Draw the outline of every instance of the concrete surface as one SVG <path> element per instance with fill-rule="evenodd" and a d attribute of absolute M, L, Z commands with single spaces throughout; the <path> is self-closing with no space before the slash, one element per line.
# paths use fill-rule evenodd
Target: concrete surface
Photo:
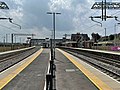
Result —
<path fill-rule="evenodd" d="M 56 73 L 57 81 L 56 80 L 57 84 L 57 90 L 99 90 L 94 85 L 81 71 L 66 58 L 63 54 L 58 51 L 56 51 L 56 63 L 55 61 L 57 69 Z"/>
<path fill-rule="evenodd" d="M 9 83 L 2 89 L 4 90 L 43 90 L 45 81 L 45 76 L 47 69 L 49 57 L 49 50 L 45 49 L 36 59 L 37 60 L 35 60 L 25 69 L 20 73 Z"/>

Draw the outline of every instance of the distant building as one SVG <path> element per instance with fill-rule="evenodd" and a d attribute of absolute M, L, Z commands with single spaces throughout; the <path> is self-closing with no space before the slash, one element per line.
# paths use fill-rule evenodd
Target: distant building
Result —
<path fill-rule="evenodd" d="M 101 37 L 98 33 L 93 33 L 91 34 L 92 38 L 92 41 L 96 43 L 97 42 L 98 42 Z"/>
<path fill-rule="evenodd" d="M 50 39 L 46 38 L 47 39 L 31 39 L 30 41 L 30 45 L 32 46 L 36 45 L 34 46 L 39 46 L 50 47 Z M 57 46 L 61 46 L 64 41 L 64 39 L 55 39 L 55 45 Z M 71 39 L 66 39 L 66 41 L 69 41 Z M 54 39 L 52 42 L 54 43 Z"/>
<path fill-rule="evenodd" d="M 71 37 L 71 41 L 76 41 L 76 45 L 72 45 L 74 46 L 79 47 L 84 47 L 85 46 L 84 43 L 86 41 L 90 40 L 90 39 L 87 34 L 82 34 L 78 33 L 76 34 L 72 34 Z M 75 43 L 74 42 L 74 44 L 75 44 Z"/>
<path fill-rule="evenodd" d="M 44 42 L 45 44 L 45 39 L 31 39 L 30 42 L 30 46 L 35 46 L 33 45 L 38 46 L 43 46 Z"/>
<path fill-rule="evenodd" d="M 77 42 L 75 41 L 65 41 L 67 42 L 63 42 L 62 45 L 62 46 L 73 47 L 77 47 Z"/>

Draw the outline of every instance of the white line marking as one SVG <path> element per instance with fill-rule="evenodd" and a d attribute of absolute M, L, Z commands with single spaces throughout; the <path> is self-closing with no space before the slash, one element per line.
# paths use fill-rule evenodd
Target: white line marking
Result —
<path fill-rule="evenodd" d="M 80 59 L 79 58 L 71 54 L 70 55 L 71 55 L 77 58 L 78 59 L 83 62 L 86 63 L 89 67 L 93 68 L 107 77 L 113 80 L 116 82 L 120 84 L 120 82 L 115 79 L 109 76 L 110 76 L 102 72 L 102 71 L 99 70 L 84 61 L 84 60 Z M 65 51 L 64 52 L 65 52 Z M 66 52 L 67 53 L 67 52 Z M 69 54 L 69 53 L 68 53 Z"/>
<path fill-rule="evenodd" d="M 106 74 L 99 70 L 94 67 L 91 68 L 93 68 L 99 72 L 110 78 L 118 83 L 120 83 L 120 82 Z"/>
<path fill-rule="evenodd" d="M 77 57 L 71 54 L 69 55 L 71 55 L 78 59 L 86 64 L 90 67 L 96 70 L 104 75 L 109 78 L 120 84 L 120 82 L 106 74 L 92 66 L 84 61 L 85 60 L 80 59 Z"/>
<path fill-rule="evenodd" d="M 49 74 L 49 69 L 50 69 L 50 62 L 48 62 L 48 69 L 47 69 L 47 73 L 46 74 Z M 44 90 L 46 90 L 46 78 L 45 78 Z M 51 60 L 51 53 L 50 53 L 49 61 Z M 45 77 L 47 77 L 45 76 Z"/>

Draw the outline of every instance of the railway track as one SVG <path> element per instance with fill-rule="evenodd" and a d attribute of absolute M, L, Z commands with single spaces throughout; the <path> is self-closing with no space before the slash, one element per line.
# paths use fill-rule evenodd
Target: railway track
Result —
<path fill-rule="evenodd" d="M 36 47 L 38 48 L 35 48 L 28 50 L 20 52 L 5 58 L 0 59 L 0 72 L 1 72 L 7 69 L 21 61 L 28 57 L 40 49 L 41 48 Z"/>
<path fill-rule="evenodd" d="M 113 59 L 104 57 L 103 56 L 99 56 L 91 53 L 81 52 L 83 51 L 72 50 L 68 49 L 70 50 L 66 49 L 68 50 L 64 49 L 63 50 L 77 57 L 86 62 L 90 64 L 96 68 L 100 70 L 108 75 L 113 78 L 120 82 L 120 61 L 118 60 Z"/>

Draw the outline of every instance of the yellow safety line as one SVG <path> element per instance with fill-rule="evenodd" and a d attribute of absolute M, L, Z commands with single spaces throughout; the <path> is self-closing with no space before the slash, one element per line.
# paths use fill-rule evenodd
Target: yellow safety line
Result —
<path fill-rule="evenodd" d="M 32 57 L 31 57 L 24 63 L 20 66 L 14 71 L 4 78 L 0 80 L 0 90 L 6 85 L 15 77 L 23 70 L 31 63 L 42 53 L 43 49 L 42 48 L 34 54 L 33 55 Z"/>
<path fill-rule="evenodd" d="M 58 49 L 58 50 L 66 56 L 71 62 L 85 74 L 89 79 L 89 80 L 93 82 L 95 86 L 97 86 L 99 90 L 112 90 L 109 86 L 102 81 L 92 73 L 89 71 L 81 64 L 75 60 L 74 60 L 72 56 L 71 56 L 67 53 L 62 50 Z"/>

